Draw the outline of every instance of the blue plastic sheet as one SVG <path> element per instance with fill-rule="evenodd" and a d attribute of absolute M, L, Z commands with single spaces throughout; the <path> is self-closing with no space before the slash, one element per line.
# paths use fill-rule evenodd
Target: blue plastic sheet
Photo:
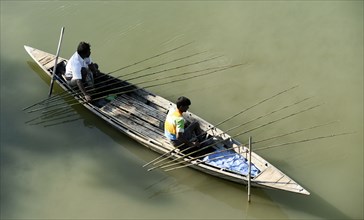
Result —
<path fill-rule="evenodd" d="M 217 149 L 216 153 L 204 157 L 203 161 L 211 165 L 228 170 L 239 173 L 244 175 L 248 175 L 249 164 L 247 160 L 242 156 L 238 154 L 234 151 L 224 151 L 220 152 Z M 257 176 L 260 172 L 260 170 L 253 164 L 252 163 L 251 172 L 251 176 L 253 177 Z"/>

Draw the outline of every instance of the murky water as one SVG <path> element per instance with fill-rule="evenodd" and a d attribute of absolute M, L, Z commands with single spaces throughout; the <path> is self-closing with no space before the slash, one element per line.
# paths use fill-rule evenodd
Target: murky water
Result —
<path fill-rule="evenodd" d="M 363 217 L 363 1 L 210 1 L 171 1 L 88 1 L 1 1 L 1 219 L 49 219 L 236 219 L 253 218 L 298 219 L 337 218 L 352 219 Z M 279 191 L 252 189 L 252 204 L 247 203 L 247 191 L 245 187 L 209 176 L 190 169 L 182 169 L 172 172 L 148 172 L 141 166 L 157 155 L 111 127 L 82 108 L 74 105 L 73 115 L 66 119 L 54 121 L 44 121 L 36 126 L 26 122 L 35 116 L 24 112 L 22 108 L 45 98 L 49 89 L 49 81 L 24 50 L 23 44 L 50 52 L 56 52 L 61 26 L 66 28 L 60 55 L 69 59 L 80 40 L 91 42 L 93 58 L 106 73 L 192 41 L 192 45 L 115 74 L 120 75 L 206 50 L 204 54 L 158 68 L 162 70 L 220 55 L 218 59 L 177 70 L 181 73 L 217 66 L 244 63 L 241 67 L 199 78 L 149 89 L 171 100 L 181 95 L 189 96 L 192 101 L 191 111 L 213 123 L 217 122 L 278 92 L 295 85 L 300 87 L 259 106 L 220 127 L 226 129 L 244 121 L 248 121 L 305 98 L 314 96 L 309 100 L 250 123 L 245 129 L 253 128 L 317 104 L 323 104 L 318 108 L 264 127 L 239 138 L 244 143 L 250 134 L 255 141 L 315 125 L 338 121 L 330 125 L 274 140 L 256 148 L 355 130 L 356 134 L 289 145 L 283 147 L 259 151 L 259 154 L 304 186 L 312 195 L 304 196 Z M 56 86 L 55 93 L 61 91 Z"/>

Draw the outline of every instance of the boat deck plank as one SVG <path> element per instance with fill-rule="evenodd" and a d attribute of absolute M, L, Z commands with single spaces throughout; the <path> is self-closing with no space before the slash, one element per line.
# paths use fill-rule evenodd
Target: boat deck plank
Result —
<path fill-rule="evenodd" d="M 150 139 L 158 141 L 162 143 L 165 142 L 165 139 L 161 132 L 158 132 L 158 131 L 155 127 L 133 115 L 128 112 L 117 106 L 111 105 L 107 105 L 102 108 L 102 111 L 112 116 L 124 124 L 128 127 L 128 129 L 132 130 L 133 132 L 141 134 L 141 136 L 148 137 L 144 139 Z"/>
<path fill-rule="evenodd" d="M 134 93 L 137 94 L 148 102 L 152 103 L 157 106 L 155 107 L 158 108 L 162 111 L 166 112 L 173 106 L 175 106 L 175 104 L 159 96 L 156 96 L 148 92 L 141 90 L 139 90 Z"/>
<path fill-rule="evenodd" d="M 284 175 L 280 172 L 273 168 L 273 166 L 269 166 L 268 168 L 263 171 L 262 172 L 260 175 L 255 178 L 255 181 L 262 181 L 267 184 L 275 183 L 281 179 Z"/>
<path fill-rule="evenodd" d="M 117 101 L 123 102 L 128 105 L 135 106 L 138 110 L 139 111 L 162 122 L 164 122 L 165 118 L 166 118 L 166 114 L 160 111 L 153 106 L 140 101 L 133 97 L 125 94 L 122 95 L 116 98 Z"/>

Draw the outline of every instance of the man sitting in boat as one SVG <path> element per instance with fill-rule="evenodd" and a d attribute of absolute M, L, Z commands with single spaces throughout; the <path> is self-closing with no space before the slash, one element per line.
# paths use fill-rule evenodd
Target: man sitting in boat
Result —
<path fill-rule="evenodd" d="M 164 128 L 165 126 L 165 135 L 175 147 L 190 148 L 199 147 L 201 143 L 197 140 L 191 141 L 194 137 L 201 138 L 202 131 L 197 121 L 190 123 L 183 117 L 183 113 L 186 112 L 191 104 L 191 102 L 188 98 L 181 96 L 183 97 L 179 97 L 176 103 L 177 109 L 171 108 L 168 113 L 166 118 Z"/>
<path fill-rule="evenodd" d="M 66 66 L 65 79 L 66 77 L 67 83 L 71 86 L 78 86 L 79 90 L 84 94 L 86 101 L 90 102 L 92 99 L 85 88 L 85 85 L 93 86 L 94 81 L 94 77 L 100 74 L 97 64 L 92 63 L 91 56 L 90 58 L 91 53 L 90 44 L 85 42 L 80 42 L 76 51 L 69 60 Z"/>

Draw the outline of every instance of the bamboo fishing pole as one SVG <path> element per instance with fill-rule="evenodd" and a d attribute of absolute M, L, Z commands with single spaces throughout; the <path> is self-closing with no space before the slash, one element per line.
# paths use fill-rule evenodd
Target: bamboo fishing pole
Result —
<path fill-rule="evenodd" d="M 108 90 L 95 93 L 91 93 L 91 95 L 96 95 L 101 94 L 106 92 L 110 92 L 116 90 L 124 89 L 128 87 L 140 86 L 140 85 L 152 82 L 169 79 L 170 78 L 178 77 L 192 74 L 202 72 L 219 69 L 223 69 L 231 66 L 229 65 L 227 66 L 223 66 L 206 68 L 206 69 L 192 71 L 188 72 L 180 73 L 174 74 L 176 75 L 163 76 L 159 78 L 156 78 L 148 80 L 133 84 L 126 85 L 119 87 L 113 88 Z M 118 83 L 120 82 L 115 82 L 115 84 Z M 112 85 L 114 84 L 109 84 Z M 108 86 L 110 85 L 105 85 Z M 99 89 L 98 87 L 97 89 Z"/>
<path fill-rule="evenodd" d="M 219 122 L 212 127 L 206 130 L 205 132 L 206 132 L 213 129 L 222 124 L 226 122 L 251 109 L 263 103 L 276 97 L 289 91 L 298 87 L 298 85 L 296 85 L 294 86 L 279 92 L 269 97 L 262 100 L 247 108 L 245 108 L 237 113 Z M 182 144 L 178 146 L 176 146 L 176 148 L 171 150 L 147 163 L 143 165 L 143 167 L 147 166 L 152 163 L 171 153 L 175 150 L 184 145 Z M 160 162 L 159 160 L 158 164 Z M 157 164 L 156 162 L 155 164 Z"/>
<path fill-rule="evenodd" d="M 323 124 L 313 126 L 289 132 L 289 133 L 282 134 L 275 136 L 274 136 L 264 139 L 252 142 L 254 143 L 252 144 L 255 144 L 263 142 L 270 140 L 272 140 L 286 136 L 293 134 L 302 132 L 304 131 L 313 129 L 329 125 L 334 123 L 338 121 L 334 121 L 332 122 L 331 122 Z"/>
<path fill-rule="evenodd" d="M 355 134 L 357 132 L 347 132 L 343 133 L 333 134 L 329 135 L 316 137 L 302 140 L 290 142 L 278 144 L 265 147 L 262 147 L 255 150 L 256 151 L 264 150 L 274 148 L 283 146 L 287 145 L 300 143 L 312 141 L 322 139 L 330 138 L 339 136 Z"/>
<path fill-rule="evenodd" d="M 267 126 L 274 123 L 288 118 L 313 109 L 318 107 L 321 105 L 316 105 L 294 113 L 269 122 L 265 124 L 258 126 L 246 131 L 238 133 L 238 134 L 231 136 L 231 138 L 243 135 L 259 128 Z M 173 160 L 147 170 L 149 171 L 156 168 L 161 167 L 163 168 L 167 166 L 172 166 L 167 164 L 173 163 L 175 160 L 181 159 L 181 158 L 177 158 Z M 200 148 L 193 152 L 187 154 L 183 157 L 182 158 L 183 160 L 183 158 L 196 153 L 206 149 L 212 146 L 208 145 L 207 146 Z"/>
<path fill-rule="evenodd" d="M 190 42 L 172 49 L 153 56 L 137 62 L 123 67 L 116 70 L 110 72 L 104 75 L 109 75 L 122 70 L 139 64 L 155 58 L 161 56 L 179 49 L 184 47 L 188 45 L 193 43 L 194 42 Z M 30 108 L 40 104 L 49 99 L 51 99 L 54 97 L 49 98 L 48 96 L 48 98 L 40 101 L 36 103 L 22 109 L 22 110 L 26 110 Z M 65 92 L 67 92 L 66 90 Z"/>
<path fill-rule="evenodd" d="M 154 170 L 155 169 L 161 167 L 163 168 L 169 166 L 173 166 L 168 164 L 172 163 L 177 160 L 186 158 L 187 157 L 191 155 L 206 149 L 216 145 L 220 143 L 224 142 L 228 139 L 222 139 L 218 141 L 198 149 L 196 151 L 186 154 L 180 158 L 176 158 L 171 161 L 155 166 L 148 169 L 148 171 Z M 233 136 L 230 136 L 230 138 L 236 137 L 241 135 L 244 133 L 239 133 Z M 224 132 L 221 134 L 225 134 L 225 132 Z M 212 137 L 208 139 L 210 139 L 214 138 Z M 182 150 L 181 152 L 178 153 L 182 153 Z M 205 141 L 207 141 L 206 139 Z"/>
<path fill-rule="evenodd" d="M 186 161 L 187 164 L 180 166 L 167 169 L 163 170 L 166 172 L 181 168 L 190 166 L 194 165 L 198 165 L 202 163 L 207 163 L 215 160 L 222 159 L 226 157 L 234 156 L 237 153 L 231 153 L 233 154 L 229 154 L 220 156 L 213 158 L 207 160 L 209 161 L 199 160 L 197 159 L 202 158 L 203 158 L 210 155 L 207 155 L 207 154 L 199 156 L 190 161 Z M 221 151 L 215 151 L 217 152 L 212 152 L 212 154 L 211 155 L 219 153 L 221 153 Z M 232 150 L 237 147 L 233 147 L 225 150 L 226 151 Z M 209 152 L 208 154 L 210 154 Z"/>
<path fill-rule="evenodd" d="M 138 70 L 124 75 L 108 79 L 94 84 L 95 85 L 90 86 L 86 86 L 85 88 L 87 91 L 88 92 L 105 87 L 109 87 L 110 86 L 114 83 L 95 88 L 97 85 L 104 84 L 109 81 L 110 81 L 134 74 L 144 71 L 152 69 L 158 67 L 162 66 L 178 61 L 189 58 L 193 57 L 206 52 L 205 50 L 204 52 L 200 52 L 190 55 L 175 59 L 167 62 L 152 66 L 147 67 L 143 69 Z M 57 101 L 63 98 L 64 97 L 69 95 L 70 94 L 66 92 L 68 91 L 65 91 L 61 93 L 55 98 L 53 99 L 48 99 L 47 102 L 48 103 Z M 148 75 L 143 75 L 138 77 L 139 78 L 147 76 L 150 76 Z M 126 79 L 123 81 L 127 81 L 131 79 Z M 100 77 L 96 77 L 95 80 L 99 78 L 102 78 Z M 107 76 L 106 74 L 102 76 Z M 156 74 L 160 72 L 155 73 Z"/>
<path fill-rule="evenodd" d="M 298 85 L 296 85 L 294 86 L 289 88 L 275 94 L 274 95 L 262 100 L 259 102 L 239 112 L 224 120 L 218 123 L 216 126 L 220 125 L 233 118 L 253 108 L 261 104 L 278 96 L 285 93 L 298 87 Z"/>
<path fill-rule="evenodd" d="M 245 125 L 252 122 L 267 116 L 282 110 L 293 106 L 298 104 L 311 98 L 313 97 L 308 97 L 292 104 L 284 106 L 269 113 L 258 117 L 247 122 L 242 123 L 231 128 L 225 131 L 220 134 L 217 135 L 219 136 L 225 134 L 230 131 L 236 129 Z M 153 165 L 155 165 L 171 157 L 171 155 L 161 160 L 154 163 Z M 193 148 L 194 147 L 189 147 L 181 151 L 179 152 L 182 153 L 189 150 Z M 178 148 L 184 145 L 182 143 L 181 145 L 176 147 L 177 148 Z M 203 143 L 206 141 L 202 142 Z M 150 164 L 149 162 L 148 164 Z"/>
<path fill-rule="evenodd" d="M 280 121 L 297 115 L 301 113 L 303 113 L 316 108 L 322 105 L 319 105 L 321 104 L 317 105 L 316 105 L 302 110 L 291 114 L 277 119 L 269 122 L 265 124 L 258 126 L 248 130 L 244 133 L 248 133 L 255 130 L 272 124 Z"/>
<path fill-rule="evenodd" d="M 148 70 L 162 66 L 175 62 L 196 56 L 206 52 L 207 51 L 202 51 L 204 52 L 199 52 L 194 54 L 185 56 L 180 58 L 175 59 L 161 64 L 159 64 L 142 69 L 126 74 L 116 77 L 117 79 L 123 77 L 130 76 L 128 75 L 133 75 L 140 72 L 147 70 Z M 223 56 L 218 56 L 216 57 L 207 59 L 207 61 L 219 58 Z M 139 76 L 139 77 L 143 77 L 146 75 L 141 75 L 143 76 Z M 187 66 L 191 65 L 195 65 L 193 64 L 190 64 Z M 105 81 L 104 81 L 100 83 L 105 83 Z M 206 61 L 202 61 L 200 62 L 204 62 Z M 147 74 L 146 76 L 148 76 Z"/>
<path fill-rule="evenodd" d="M 239 148 L 243 145 L 239 145 L 239 146 L 228 148 L 221 150 L 212 152 L 199 156 L 191 158 L 186 161 L 187 160 L 183 160 L 192 154 L 194 154 L 194 152 L 192 152 L 183 156 L 179 158 L 175 158 L 175 160 L 182 160 L 173 164 L 159 166 L 162 168 L 164 168 L 176 165 L 187 162 L 187 163 L 191 161 L 191 160 L 195 160 L 201 158 L 218 153 L 224 152 L 237 148 Z M 210 147 L 223 142 L 227 140 L 221 140 L 213 144 L 210 145 L 212 146 L 205 146 L 204 148 Z M 151 168 L 147 170 L 149 171 L 152 170 L 152 168 Z M 153 167 L 153 170 L 154 169 L 158 167 Z M 202 147 L 201 149 L 203 149 Z"/>
<path fill-rule="evenodd" d="M 210 69 L 214 69 L 219 68 L 217 69 L 223 70 L 237 66 L 238 65 L 230 65 L 232 66 L 219 67 L 209 68 L 201 70 L 193 71 L 182 73 L 181 73 L 178 75 L 174 75 L 173 77 L 184 75 L 192 74 L 193 73 L 202 72 Z M 108 92 L 110 92 L 116 90 L 124 89 L 128 87 L 135 87 L 138 85 L 136 84 L 127 84 L 129 85 L 125 85 L 107 90 L 96 93 L 91 94 L 91 95 L 95 95 L 102 94 Z M 45 107 L 34 109 L 27 112 L 30 113 L 45 109 L 58 106 L 61 105 L 63 105 L 63 103 L 57 103 L 59 104 L 55 104 L 48 106 Z M 165 79 L 170 77 L 164 77 L 164 78 L 156 80 L 152 80 L 154 81 L 157 81 Z M 82 95 L 80 95 L 80 93 L 76 92 L 76 95 L 79 95 L 82 99 Z M 73 99 L 71 100 L 64 100 L 67 101 L 74 101 Z M 244 65 L 242 64 L 237 64 L 240 65 Z M 118 84 L 121 82 L 117 82 Z M 202 73 L 201 75 L 203 75 Z M 188 77 L 187 79 L 189 79 Z M 184 80 L 183 78 L 182 80 Z"/>
<path fill-rule="evenodd" d="M 118 93 L 113 93 L 113 95 L 119 95 L 128 93 L 133 92 L 139 90 L 150 88 L 158 86 L 162 86 L 168 84 L 175 83 L 187 80 L 204 76 L 218 72 L 233 68 L 239 66 L 244 65 L 242 64 L 236 64 L 225 68 L 212 71 L 195 76 L 191 76 L 183 79 L 179 79 L 168 82 L 161 83 L 147 86 L 138 88 L 132 89 L 126 91 L 116 92 Z M 57 107 L 60 108 L 64 108 L 75 105 L 80 104 L 84 104 L 88 102 L 82 99 L 83 98 L 75 97 L 77 98 L 79 102 L 75 103 L 72 103 L 66 106 Z M 94 101 L 108 97 L 110 95 L 106 95 L 101 97 L 93 99 L 93 101 Z M 47 108 L 39 108 L 41 109 L 36 109 L 32 111 L 27 112 L 30 113 L 46 109 Z M 59 106 L 59 104 L 55 105 L 51 107 L 58 106 Z"/>
<path fill-rule="evenodd" d="M 256 151 L 269 149 L 277 147 L 285 146 L 286 145 L 295 144 L 299 143 L 312 141 L 320 139 L 332 138 L 333 137 L 347 135 L 353 134 L 356 132 L 346 132 L 348 133 L 343 133 L 335 134 L 324 136 L 317 137 L 303 140 L 278 144 L 266 147 L 259 148 L 254 151 Z M 196 163 L 190 162 L 192 163 L 189 163 L 192 159 L 191 159 L 187 161 L 182 161 L 188 163 L 189 164 L 167 169 L 163 170 L 165 171 L 169 171 L 186 167 L 194 165 L 198 165 L 198 164 L 206 162 L 207 161 L 199 160 L 201 161 L 197 161 L 197 159 L 207 157 L 205 156 L 210 156 L 206 154 L 204 155 L 193 158 L 194 160 L 195 158 Z M 227 156 L 229 155 L 223 155 L 222 158 Z M 257 142 L 251 142 L 254 143 L 259 143 Z M 215 153 L 217 152 L 213 152 L 210 154 Z M 211 158 L 214 159 L 216 158 Z"/>
<path fill-rule="evenodd" d="M 259 116 L 251 120 L 246 122 L 233 127 L 228 130 L 232 130 L 243 126 L 260 119 L 266 117 L 275 113 L 283 110 L 296 105 L 301 103 L 307 100 L 312 98 L 313 97 L 308 97 L 306 98 L 305 98 L 296 102 L 282 107 L 272 111 L 264 115 Z"/>
<path fill-rule="evenodd" d="M 112 74 L 114 73 L 130 67 L 133 66 L 134 66 L 147 61 L 158 57 L 169 53 L 184 47 L 193 43 L 194 42 L 190 42 L 185 44 L 172 49 L 161 53 L 148 58 L 141 61 L 135 62 L 137 63 L 131 64 L 129 65 L 115 70 L 108 73 L 108 74 Z"/>
<path fill-rule="evenodd" d="M 144 77 L 149 76 L 155 75 L 161 73 L 169 71 L 171 71 L 195 65 L 210 61 L 219 58 L 223 56 L 216 56 L 211 58 L 210 58 L 195 62 L 179 66 L 171 68 L 158 71 L 142 75 L 143 76 L 139 76 L 126 79 L 123 81 L 128 81 Z M 119 83 L 120 82 L 115 82 L 113 83 L 99 87 L 96 89 L 100 89 L 102 88 L 111 86 Z M 117 79 L 118 79 L 122 77 L 123 76 L 119 76 L 119 77 L 114 78 Z M 104 83 L 108 81 L 107 79 L 106 81 L 100 83 Z M 110 79 L 109 81 L 114 80 L 115 79 Z M 92 94 L 90 95 L 94 95 L 96 94 Z M 182 75 L 184 74 L 179 74 Z M 166 78 L 165 76 L 164 78 Z"/>
<path fill-rule="evenodd" d="M 34 118 L 26 122 L 27 123 L 28 123 L 37 119 L 50 117 L 51 116 L 61 113 L 66 113 L 71 110 L 60 111 L 57 109 L 55 109 L 54 112 L 52 110 L 47 112 L 41 116 Z M 111 91 L 122 89 L 129 87 L 135 87 L 135 85 L 125 85 L 126 86 L 123 86 L 112 89 L 105 91 L 100 92 L 100 94 Z M 188 72 L 183 74 L 183 75 L 193 73 L 209 70 L 223 68 L 228 67 L 226 66 L 224 67 L 218 67 L 208 68 L 203 70 Z M 136 85 L 138 85 L 146 83 L 160 80 L 175 77 L 176 75 L 171 75 L 173 76 L 168 76 L 161 79 L 155 79 L 147 81 L 142 82 L 137 84 Z M 64 104 L 62 103 L 58 104 L 57 105 L 59 105 Z M 50 107 L 52 107 L 57 106 L 55 105 L 54 105 Z M 179 76 L 182 74 L 177 75 Z M 73 99 L 72 101 L 74 101 Z M 63 110 L 62 108 L 61 110 Z"/>
<path fill-rule="evenodd" d="M 128 81 L 144 77 L 154 75 L 165 72 L 170 71 L 176 70 L 182 68 L 199 64 L 205 62 L 211 61 L 212 60 L 218 58 L 222 56 L 216 56 L 218 57 L 214 57 L 200 61 L 184 65 L 171 68 L 155 72 L 150 73 L 140 76 L 123 80 L 124 81 Z M 109 87 L 116 84 L 117 84 L 121 83 L 119 82 L 120 81 L 105 85 L 95 88 L 87 87 L 92 89 L 87 90 L 87 92 L 97 91 L 98 90 L 105 87 Z M 121 76 L 118 77 L 109 79 L 95 84 L 95 86 L 100 84 L 104 84 L 106 82 L 121 78 Z M 60 100 L 53 100 L 52 102 L 58 101 L 61 100 L 62 97 L 58 99 Z M 119 88 L 114 88 L 111 90 L 116 90 Z M 105 93 L 105 91 L 103 91 L 99 93 Z M 92 94 L 91 92 L 91 96 L 97 94 Z M 184 74 L 180 74 L 178 75 L 182 75 Z M 207 70 L 209 69 L 204 69 Z M 191 72 L 194 73 L 196 72 Z M 166 78 L 168 77 L 163 77 Z M 51 102 L 46 102 L 49 103 Z"/>

